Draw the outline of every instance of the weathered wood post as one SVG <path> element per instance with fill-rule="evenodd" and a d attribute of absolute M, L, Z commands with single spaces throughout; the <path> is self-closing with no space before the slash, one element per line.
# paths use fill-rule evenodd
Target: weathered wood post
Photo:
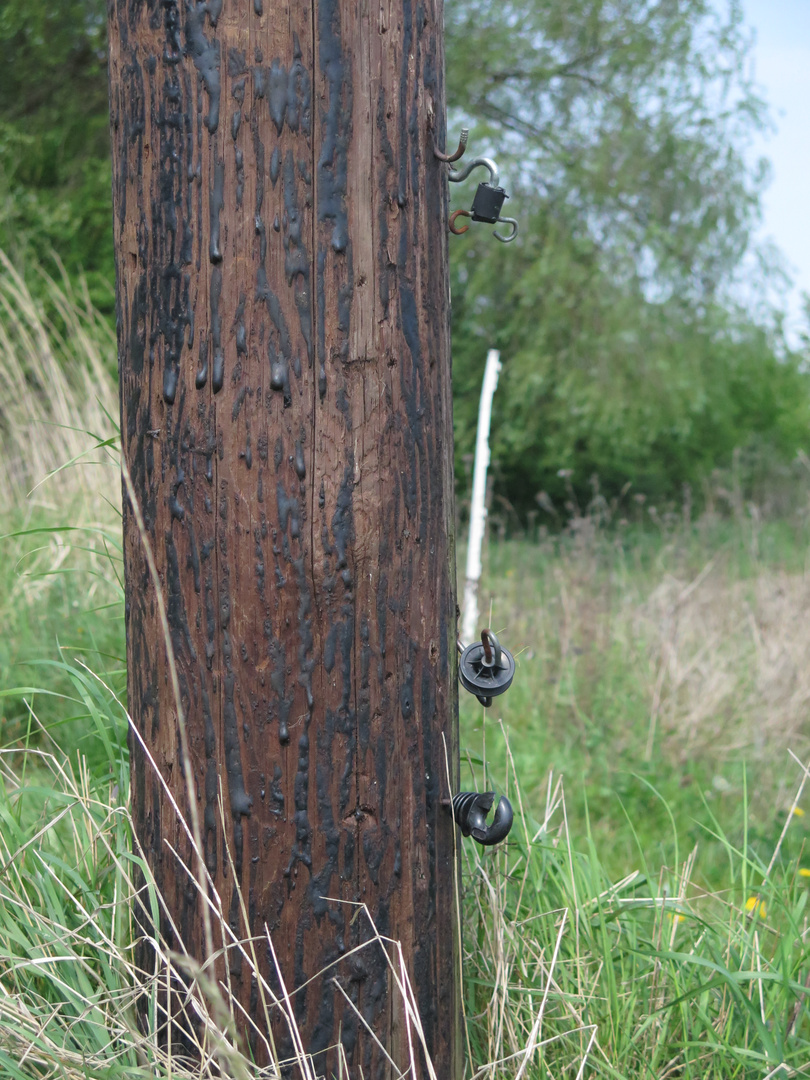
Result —
<path fill-rule="evenodd" d="M 327 898 L 366 903 L 380 932 L 401 940 L 439 1077 L 456 1076 L 459 1026 L 452 839 L 443 736 L 456 777 L 456 633 L 445 174 L 432 149 L 444 143 L 442 0 L 109 0 L 110 72 L 123 449 L 160 573 L 187 723 L 195 792 L 186 789 L 165 647 L 143 545 L 127 499 L 124 508 L 128 685 L 130 714 L 181 808 L 197 799 L 207 863 L 232 929 L 242 938 L 270 930 L 288 988 L 298 987 L 369 935 L 367 920 Z M 354 1075 L 381 1076 L 387 1063 L 331 980 L 334 975 L 395 1060 L 405 1062 L 402 1010 L 378 944 L 349 958 L 293 998 L 304 1041 L 320 1072 L 337 1071 L 332 1045 L 341 1039 Z M 200 897 L 165 841 L 191 863 L 191 849 L 151 768 L 132 742 L 132 806 L 139 836 L 187 949 L 200 958 L 204 952 Z M 256 981 L 232 949 L 229 975 L 234 994 L 259 1025 Z M 267 949 L 258 945 L 262 973 L 274 982 Z"/>

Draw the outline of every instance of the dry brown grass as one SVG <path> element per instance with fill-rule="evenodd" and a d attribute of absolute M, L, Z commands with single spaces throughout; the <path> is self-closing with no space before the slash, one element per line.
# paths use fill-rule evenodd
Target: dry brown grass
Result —
<path fill-rule="evenodd" d="M 35 297 L 6 256 L 0 251 L 0 452 L 0 536 L 5 536 L 0 554 L 0 615 L 7 630 L 21 623 L 23 609 L 49 604 L 53 589 L 65 604 L 65 573 L 70 572 L 89 608 L 112 598 L 106 582 L 116 583 L 109 555 L 119 549 L 121 486 L 118 466 L 117 437 L 118 392 L 114 375 L 115 343 L 111 328 L 93 309 L 85 290 L 43 276 L 41 295 Z"/>
<path fill-rule="evenodd" d="M 807 757 L 810 713 L 810 577 L 762 566 L 751 579 L 737 581 L 720 559 L 712 560 L 692 582 L 668 574 L 638 606 L 628 627 L 636 642 L 646 644 L 645 685 L 651 715 L 645 756 L 652 757 L 657 730 L 670 752 L 687 759 L 706 755 L 784 759 L 786 749 Z"/>
<path fill-rule="evenodd" d="M 601 753 L 610 767 L 643 768 L 650 763 L 668 763 L 688 780 L 693 765 L 716 771 L 745 761 L 772 776 L 754 795 L 786 810 L 790 797 L 782 779 L 789 749 L 804 760 L 810 752 L 810 570 L 805 557 L 807 537 L 801 522 L 791 530 L 778 523 L 754 526 L 750 518 L 739 522 L 706 518 L 697 529 L 678 521 L 665 535 L 624 541 L 622 534 L 586 523 L 563 537 L 491 545 L 484 581 L 484 612 L 491 606 L 491 623 L 518 655 L 516 682 L 497 708 L 517 737 L 540 731 L 546 763 L 565 769 L 574 754 L 556 756 L 556 748 L 580 743 L 582 768 Z M 478 724 L 479 709 L 464 699 L 462 711 L 468 725 Z M 524 778 L 528 745 L 518 737 L 516 750 Z M 768 529 L 779 531 L 778 543 L 770 543 Z"/>
<path fill-rule="evenodd" d="M 69 505 L 102 514 L 105 498 L 120 504 L 120 480 L 114 467 L 114 459 L 94 447 L 115 438 L 118 409 L 117 385 L 114 377 L 115 351 L 114 333 L 92 307 L 86 292 L 78 291 L 65 279 L 60 283 L 44 276 L 44 299 L 35 297 L 4 253 L 0 252 L 0 379 L 4 388 L 0 401 L 0 505 L 54 508 Z"/>

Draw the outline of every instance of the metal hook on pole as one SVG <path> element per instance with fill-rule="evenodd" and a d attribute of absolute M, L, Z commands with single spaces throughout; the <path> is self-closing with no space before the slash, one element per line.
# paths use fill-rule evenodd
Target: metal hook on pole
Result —
<path fill-rule="evenodd" d="M 457 161 L 462 157 L 466 149 L 469 132 L 469 128 L 462 128 L 457 149 L 451 154 L 443 153 L 434 147 L 434 156 L 439 160 L 443 162 L 450 163 Z"/>
<path fill-rule="evenodd" d="M 461 216 L 492 224 L 503 223 L 511 226 L 511 231 L 507 236 L 495 230 L 494 237 L 504 243 L 510 243 L 516 238 L 518 231 L 518 222 L 513 218 L 501 218 L 500 211 L 504 202 L 508 197 L 506 191 L 500 187 L 499 170 L 495 162 L 488 157 L 477 157 L 467 163 L 463 170 L 450 169 L 448 176 L 449 182 L 458 183 L 463 182 L 475 168 L 484 167 L 489 171 L 489 181 L 479 183 L 471 211 L 457 210 L 451 215 L 448 223 L 450 231 L 455 235 L 462 235 L 469 230 L 469 225 L 456 228 L 455 221 Z M 465 152 L 469 133 L 469 128 L 462 128 L 457 149 L 451 154 L 440 151 L 434 146 L 434 156 L 441 162 L 452 163 L 460 159 Z"/>
<path fill-rule="evenodd" d="M 475 168 L 482 167 L 488 170 L 490 177 L 488 182 L 479 183 L 470 211 L 458 210 L 451 215 L 449 223 L 450 231 L 455 235 L 461 235 L 469 230 L 469 225 L 458 229 L 454 224 L 458 216 L 469 217 L 473 220 L 492 224 L 503 223 L 511 226 L 511 231 L 507 236 L 495 231 L 494 236 L 503 243 L 510 243 L 516 238 L 518 231 L 518 221 L 513 218 L 504 218 L 499 215 L 504 202 L 508 197 L 506 192 L 499 184 L 499 171 L 495 161 L 486 157 L 477 157 L 472 160 L 461 170 L 450 170 L 448 180 L 456 184 L 465 180 Z"/>
<path fill-rule="evenodd" d="M 475 167 L 483 167 L 487 168 L 490 174 L 490 178 L 489 185 L 494 188 L 499 188 L 499 171 L 495 162 L 488 158 L 484 157 L 477 157 L 468 162 L 463 170 L 451 170 L 448 175 L 448 180 L 455 183 L 465 181 Z"/>
<path fill-rule="evenodd" d="M 472 218 L 471 212 L 463 209 L 458 209 L 451 214 L 448 223 L 449 231 L 455 235 L 462 235 L 468 231 L 470 227 L 469 224 L 457 228 L 455 225 L 456 218 L 461 217 Z"/>
<path fill-rule="evenodd" d="M 499 217 L 497 222 L 512 225 L 512 232 L 507 236 L 501 235 L 498 231 L 494 231 L 494 236 L 503 243 L 511 243 L 516 237 L 518 233 L 518 223 L 516 219 L 508 217 Z"/>

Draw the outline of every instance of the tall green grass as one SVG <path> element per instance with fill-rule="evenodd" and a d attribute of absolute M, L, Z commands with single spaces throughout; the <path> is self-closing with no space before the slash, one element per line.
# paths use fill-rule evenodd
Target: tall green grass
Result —
<path fill-rule="evenodd" d="M 581 833 L 571 829 L 563 780 L 549 773 L 542 797 L 529 805 L 519 787 L 512 754 L 500 731 L 509 767 L 502 786 L 487 782 L 510 795 L 520 810 L 508 844 L 495 850 L 464 846 L 465 997 L 473 1072 L 479 1076 L 602 1077 L 706 1080 L 810 1074 L 808 880 L 784 850 L 790 825 L 770 850 L 757 853 L 743 834 L 739 846 L 715 818 L 704 839 L 719 844 L 724 854 L 724 888 L 708 892 L 694 877 L 702 844 L 675 848 L 672 860 L 664 865 L 638 840 L 633 869 L 619 879 L 606 868 L 587 817 Z M 481 783 L 488 773 L 487 762 L 471 760 L 473 778 Z M 796 805 L 807 772 L 799 767 Z"/>
<path fill-rule="evenodd" d="M 59 726 L 68 745 L 90 742 L 82 717 L 73 720 L 69 706 L 57 695 L 71 693 L 61 658 L 81 656 L 120 687 L 123 669 L 123 591 L 120 566 L 120 479 L 116 449 L 117 392 L 114 378 L 115 344 L 107 322 L 95 313 L 83 288 L 42 276 L 42 287 L 35 297 L 5 255 L 0 251 L 0 379 L 5 389 L 0 401 L 0 617 L 0 740 L 0 745 L 29 745 L 32 733 L 29 704 L 35 703 L 41 726 Z M 46 691 L 36 695 L 7 694 L 10 688 L 22 685 Z"/>
<path fill-rule="evenodd" d="M 549 775 L 544 799 L 528 806 L 519 790 L 511 765 L 502 785 L 519 812 L 508 844 L 492 851 L 464 841 L 461 900 L 464 917 L 463 997 L 468 1024 L 468 1077 L 678 1077 L 704 1080 L 808 1074 L 810 1044 L 807 882 L 776 848 L 767 863 L 744 842 L 740 848 L 715 825 L 727 859 L 726 889 L 710 894 L 694 883 L 695 849 L 679 851 L 669 867 L 650 862 L 639 845 L 636 869 L 618 880 L 605 869 L 591 832 L 572 836 L 561 779 Z M 214 985 L 199 967 L 155 939 L 153 968 L 140 972 L 132 959 L 140 903 L 156 915 L 161 897 L 136 871 L 147 871 L 134 843 L 127 807 L 128 770 L 119 744 L 110 737 L 123 710 L 98 680 L 77 665 L 69 676 L 107 753 L 106 769 L 51 751 L 0 754 L 0 1034 L 0 1076 L 173 1076 L 184 1077 L 281 1075 L 283 1063 L 260 1074 L 238 1045 L 226 985 Z M 196 976 L 187 1004 L 200 1028 L 201 1066 L 167 1049 L 165 1039 L 167 988 L 185 986 Z M 214 905 L 215 943 L 234 948 L 223 910 Z M 398 955 L 370 931 L 366 947 L 387 946 L 395 974 Z M 266 986 L 268 1014 L 285 1008 Z M 243 942 L 243 960 L 254 962 L 253 944 Z M 487 763 L 479 761 L 475 772 L 482 779 Z"/>

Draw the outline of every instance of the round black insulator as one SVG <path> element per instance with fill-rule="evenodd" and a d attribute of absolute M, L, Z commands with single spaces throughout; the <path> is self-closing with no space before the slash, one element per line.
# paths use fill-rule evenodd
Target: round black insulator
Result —
<path fill-rule="evenodd" d="M 487 665 L 484 644 L 479 641 L 468 646 L 463 652 L 459 660 L 459 677 L 464 688 L 480 699 L 490 699 L 484 705 L 491 705 L 491 699 L 504 693 L 512 683 L 515 672 L 515 662 L 511 653 L 504 646 L 499 647 L 500 656 L 497 664 L 493 663 Z"/>

